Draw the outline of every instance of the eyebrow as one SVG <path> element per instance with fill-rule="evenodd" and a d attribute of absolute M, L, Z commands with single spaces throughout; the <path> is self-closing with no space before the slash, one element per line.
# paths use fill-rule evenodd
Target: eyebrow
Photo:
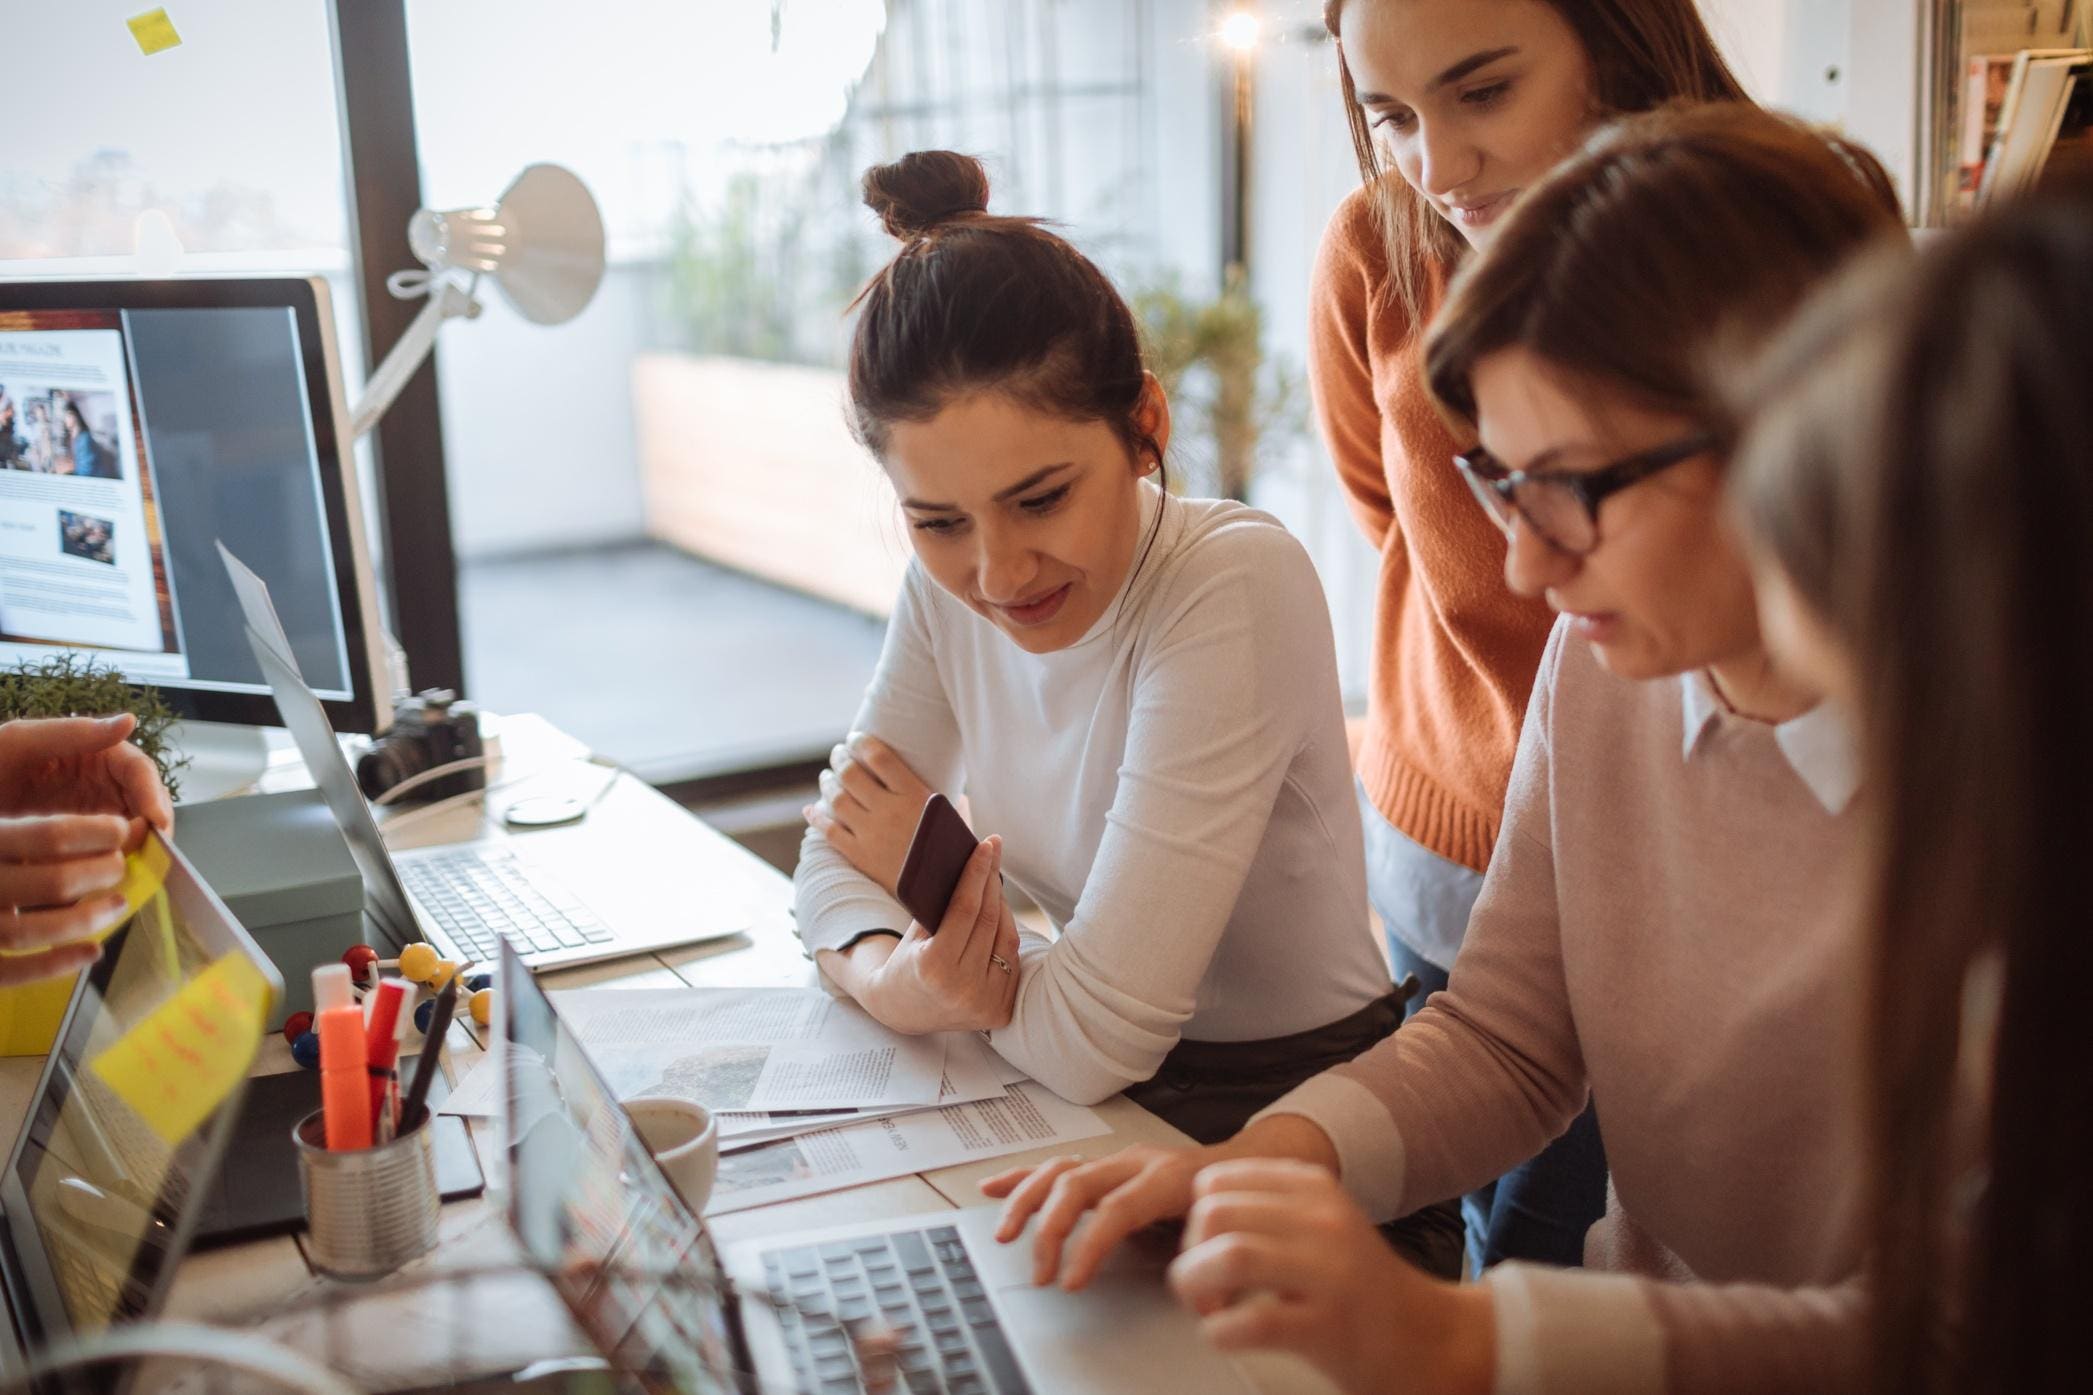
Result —
<path fill-rule="evenodd" d="M 1480 52 L 1463 59 L 1443 71 L 1427 85 L 1427 92 L 1435 91 L 1459 80 L 1482 68 L 1503 58 L 1517 54 L 1521 50 L 1516 46 L 1507 46 L 1496 49 Z M 1379 92 L 1358 94 L 1357 100 L 1360 105 L 1388 105 L 1397 104 L 1394 98 Z"/>
<path fill-rule="evenodd" d="M 1041 468 L 993 496 L 995 502 L 1001 502 L 1026 492 L 1047 480 L 1058 472 L 1073 468 L 1076 462 L 1064 461 Z M 910 498 L 901 501 L 903 507 L 913 510 L 929 512 L 960 512 L 957 504 L 928 502 Z"/>

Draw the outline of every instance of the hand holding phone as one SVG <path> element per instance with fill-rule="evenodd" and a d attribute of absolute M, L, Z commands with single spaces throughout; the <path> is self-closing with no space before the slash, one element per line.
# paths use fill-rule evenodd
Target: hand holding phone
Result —
<path fill-rule="evenodd" d="M 979 842 L 963 818 L 942 794 L 933 793 L 925 804 L 896 885 L 896 897 L 928 934 L 936 934 L 962 875 Z"/>
<path fill-rule="evenodd" d="M 1000 882 L 1001 841 L 992 837 L 978 843 L 960 865 L 955 885 L 942 911 L 930 914 L 942 891 L 944 859 L 956 843 L 950 824 L 964 825 L 954 814 L 937 818 L 949 831 L 929 833 L 915 872 L 905 880 L 919 915 L 889 950 L 862 961 L 840 956 L 828 969 L 848 993 L 885 1025 L 906 1033 L 963 1030 L 994 1030 L 1009 1024 L 1017 994 L 1020 939 Z"/>

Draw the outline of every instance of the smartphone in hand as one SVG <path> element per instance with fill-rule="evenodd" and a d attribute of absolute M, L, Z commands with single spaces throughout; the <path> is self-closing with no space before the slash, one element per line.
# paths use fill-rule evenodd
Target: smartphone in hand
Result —
<path fill-rule="evenodd" d="M 944 795 L 933 793 L 925 805 L 896 884 L 897 898 L 926 932 L 934 934 L 942 920 L 958 882 L 979 842 L 965 821 Z"/>

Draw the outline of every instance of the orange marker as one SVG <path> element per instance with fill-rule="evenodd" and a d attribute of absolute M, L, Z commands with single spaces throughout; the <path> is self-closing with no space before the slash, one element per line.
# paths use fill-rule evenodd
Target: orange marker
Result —
<path fill-rule="evenodd" d="M 354 1150 L 372 1147 L 371 1083 L 367 1072 L 365 1025 L 361 1010 L 353 1005 L 330 1008 L 320 1014 L 318 1025 L 325 1144 L 329 1150 Z"/>

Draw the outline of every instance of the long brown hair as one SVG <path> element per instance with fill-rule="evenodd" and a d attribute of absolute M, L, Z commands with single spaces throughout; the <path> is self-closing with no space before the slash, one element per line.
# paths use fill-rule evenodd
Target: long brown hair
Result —
<path fill-rule="evenodd" d="M 1896 197 L 1887 175 L 1867 151 L 1816 132 L 1798 121 L 1740 103 L 1673 107 L 1620 119 L 1521 198 L 1486 251 L 1462 270 L 1430 330 L 1425 349 L 1426 380 L 1450 414 L 1472 424 L 1477 414 L 1471 379 L 1478 361 L 1504 347 L 1524 347 L 1563 373 L 1628 395 L 1643 407 L 1716 423 L 1708 362 L 1717 350 L 1760 340 L 1841 262 L 1876 237 L 1902 235 Z"/>
<path fill-rule="evenodd" d="M 2093 1356 L 2081 1270 L 2093 1244 L 2093 1107 L 2086 993 L 2093 980 L 2093 926 L 2085 896 L 2087 793 L 2093 786 L 2093 563 L 2093 398 L 2086 358 L 2093 336 L 2093 187 L 2052 192 L 1993 215 L 1914 259 L 1866 266 L 1795 324 L 1737 390 L 1752 419 L 1734 484 L 1751 536 L 1843 642 L 1856 675 L 1871 818 L 1870 1119 L 1874 1157 L 1875 1365 L 1884 1391 L 2030 1392 L 2083 1388 Z M 1956 1004 L 1980 959 L 2004 968 L 1986 1129 L 1990 1181 L 1972 1215 L 1958 1216 L 1956 1060 L 1967 1049 Z M 1960 1328 L 1959 1355 L 1942 1356 L 1945 1335 Z"/>
<path fill-rule="evenodd" d="M 1747 94 L 1717 48 L 1693 0 L 1543 0 L 1559 12 L 1578 37 L 1593 66 L 1595 113 L 1601 117 L 1646 111 L 1676 100 L 1748 102 Z M 1340 83 L 1348 128 L 1363 183 L 1376 192 L 1374 207 L 1387 251 L 1389 289 L 1413 325 L 1424 321 L 1428 263 L 1451 269 L 1462 260 L 1468 244 L 1399 174 L 1383 168 L 1343 50 L 1340 25 L 1347 0 L 1324 0 L 1324 25 L 1337 44 Z"/>

